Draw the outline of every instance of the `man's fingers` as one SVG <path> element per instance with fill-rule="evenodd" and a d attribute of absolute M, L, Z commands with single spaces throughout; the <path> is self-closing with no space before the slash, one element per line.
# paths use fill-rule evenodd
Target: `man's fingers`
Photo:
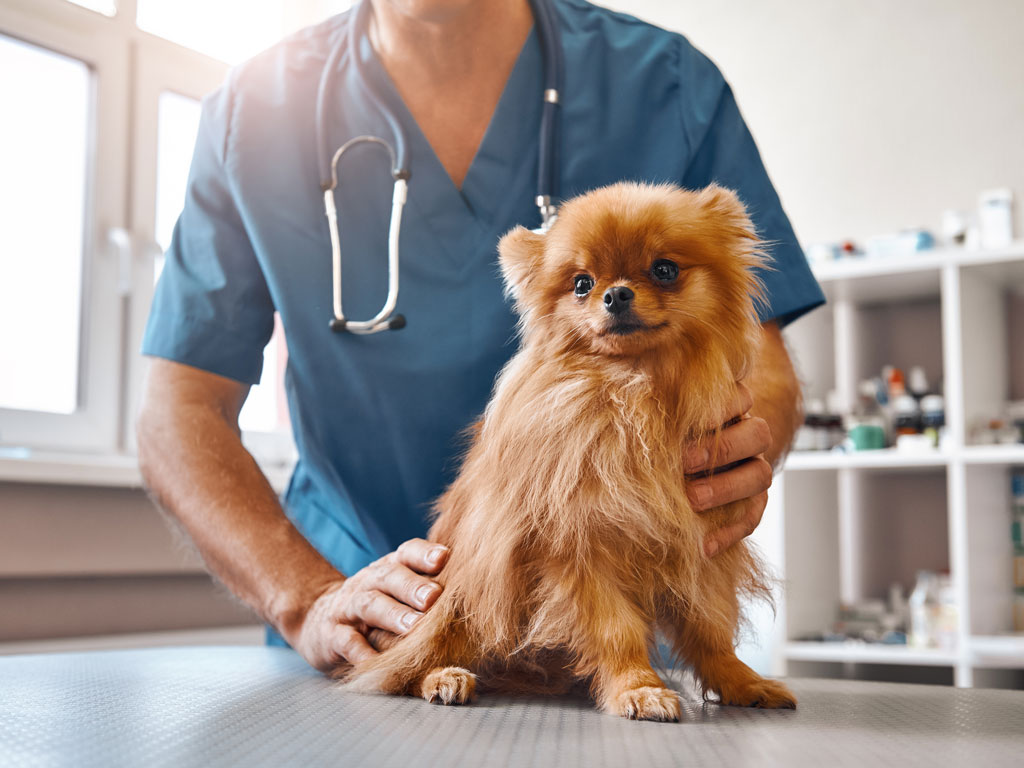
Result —
<path fill-rule="evenodd" d="M 355 664 L 376 655 L 377 651 L 371 646 L 365 637 L 349 624 L 337 624 L 331 638 L 331 654 L 339 665 L 343 661 Z"/>
<path fill-rule="evenodd" d="M 741 382 L 737 382 L 737 407 L 733 417 L 739 415 L 744 414 L 751 410 L 754 404 L 753 394 L 747 386 Z"/>
<path fill-rule="evenodd" d="M 767 491 L 772 481 L 772 470 L 768 462 L 758 456 L 729 470 L 700 479 L 689 481 L 687 488 L 687 494 L 691 503 L 698 512 L 752 497 Z"/>
<path fill-rule="evenodd" d="M 737 382 L 735 395 L 726 405 L 723 411 L 718 414 L 718 422 L 714 424 L 706 425 L 712 428 L 719 428 L 744 415 L 751 410 L 754 404 L 753 396 L 748 387 L 741 382 Z"/>
<path fill-rule="evenodd" d="M 770 449 L 772 444 L 771 430 L 766 420 L 759 417 L 752 417 L 741 420 L 690 449 L 687 454 L 686 472 L 696 472 L 724 466 L 756 456 Z"/>
<path fill-rule="evenodd" d="M 446 561 L 449 549 L 443 545 L 417 538 L 408 540 L 401 544 L 395 553 L 398 562 L 419 573 L 430 575 L 435 575 L 440 571 Z"/>
<path fill-rule="evenodd" d="M 707 535 L 704 542 L 705 555 L 712 557 L 737 543 L 752 533 L 760 523 L 767 503 L 767 490 L 750 499 L 749 499 L 743 519 L 736 523 L 717 530 Z"/>
<path fill-rule="evenodd" d="M 377 588 L 399 601 L 422 611 L 427 609 L 436 599 L 442 590 L 441 586 L 428 578 L 417 573 L 407 566 L 400 564 L 392 564 L 383 572 L 381 582 Z"/>
<path fill-rule="evenodd" d="M 380 628 L 401 635 L 407 633 L 418 620 L 422 614 L 379 590 L 368 590 L 361 593 L 358 602 L 356 613 L 359 620 L 370 627 Z"/>

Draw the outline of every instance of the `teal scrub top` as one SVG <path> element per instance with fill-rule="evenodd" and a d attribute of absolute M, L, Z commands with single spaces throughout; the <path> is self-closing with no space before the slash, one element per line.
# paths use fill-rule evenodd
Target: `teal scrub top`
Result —
<path fill-rule="evenodd" d="M 461 190 L 452 183 L 363 34 L 356 51 L 346 45 L 351 11 L 301 32 L 231 71 L 224 86 L 205 99 L 185 202 L 155 295 L 142 351 L 253 385 L 258 382 L 275 311 L 280 313 L 289 350 L 285 384 L 299 460 L 283 500 L 286 513 L 308 540 L 343 573 L 351 574 L 410 538 L 426 534 L 430 506 L 457 471 L 463 431 L 485 408 L 496 373 L 517 349 L 516 318 L 503 294 L 495 247 L 501 235 L 516 225 L 539 226 L 535 199 L 543 63 L 535 30 L 524 45 Z M 769 301 L 762 316 L 784 324 L 824 302 L 727 84 L 713 63 L 680 36 L 579 0 L 554 0 L 565 58 L 559 171 L 562 199 L 624 179 L 674 183 L 697 189 L 713 182 L 738 190 L 762 238 L 770 242 L 775 268 L 762 274 Z M 324 129 L 331 152 L 353 136 L 368 134 L 393 140 L 387 123 L 369 96 L 370 91 L 398 118 L 407 138 L 411 181 L 401 236 L 401 290 L 396 310 L 409 320 L 405 329 L 364 336 L 332 332 L 331 250 L 320 185 L 314 118 L 318 83 L 330 50 L 341 46 Z M 378 312 L 387 292 L 387 236 L 392 187 L 384 153 L 371 149 L 347 153 L 341 164 L 337 203 L 344 270 L 344 307 L 350 318 L 366 319 Z M 356 76 L 353 60 L 360 59 L 366 80 Z"/>

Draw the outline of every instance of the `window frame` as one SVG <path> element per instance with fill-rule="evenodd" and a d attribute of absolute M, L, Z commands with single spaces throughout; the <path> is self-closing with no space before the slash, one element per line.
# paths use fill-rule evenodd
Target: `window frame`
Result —
<path fill-rule="evenodd" d="M 128 157 L 122 148 L 128 144 L 128 52 L 102 24 L 92 24 L 85 14 L 107 21 L 103 15 L 67 3 L 73 14 L 57 13 L 50 0 L 41 0 L 27 13 L 21 0 L 0 6 L 0 34 L 81 61 L 90 71 L 92 93 L 83 239 L 77 407 L 71 415 L 12 409 L 0 409 L 0 444 L 88 452 L 111 452 L 118 447 L 122 418 L 120 395 L 120 360 L 122 352 L 122 307 L 127 298 L 123 291 L 122 271 L 124 265 L 108 234 L 123 224 L 126 200 L 125 180 L 128 170 Z"/>
<path fill-rule="evenodd" d="M 153 296 L 155 258 L 162 253 L 156 239 L 156 213 L 159 107 L 160 94 L 168 90 L 197 101 L 223 84 L 230 65 L 137 28 L 135 0 L 120 0 L 113 18 L 64 0 L 8 0 L 0 8 L 0 33 L 82 61 L 90 70 L 94 90 L 91 132 L 83 270 L 79 408 L 73 414 L 53 414 L 0 408 L 0 448 L 108 455 L 135 455 L 135 418 L 140 404 L 148 362 L 139 352 Z M 243 442 L 261 465 L 278 473 L 295 462 L 296 451 L 289 427 L 270 432 L 243 432 Z"/>

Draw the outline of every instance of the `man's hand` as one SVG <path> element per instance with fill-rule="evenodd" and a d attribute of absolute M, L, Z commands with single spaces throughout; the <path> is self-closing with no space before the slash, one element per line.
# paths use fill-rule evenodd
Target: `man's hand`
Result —
<path fill-rule="evenodd" d="M 772 447 L 771 429 L 765 419 L 748 415 L 754 403 L 750 389 L 739 383 L 736 398 L 731 404 L 723 427 L 718 435 L 692 447 L 686 455 L 687 493 L 693 508 L 699 512 L 742 500 L 746 510 L 738 522 L 708 534 L 703 544 L 708 558 L 731 546 L 752 533 L 760 522 L 767 502 L 767 493 L 772 481 L 772 467 L 762 455 Z"/>
<path fill-rule="evenodd" d="M 370 564 L 347 579 L 333 582 L 318 596 L 308 610 L 296 635 L 288 640 L 310 665 L 324 672 L 329 672 L 345 662 L 356 663 L 377 653 L 367 636 L 374 628 L 398 635 L 405 634 L 435 601 L 442 591 L 441 585 L 428 577 L 439 573 L 448 556 L 448 549 L 442 545 L 414 538 L 405 542 L 395 551 Z"/>

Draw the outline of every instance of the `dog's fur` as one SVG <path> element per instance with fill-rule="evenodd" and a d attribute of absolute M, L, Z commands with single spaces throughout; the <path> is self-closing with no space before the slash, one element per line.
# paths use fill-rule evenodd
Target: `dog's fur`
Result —
<path fill-rule="evenodd" d="M 746 543 L 739 543 L 710 560 L 702 552 L 705 533 L 736 518 L 739 504 L 698 516 L 685 495 L 684 452 L 695 440 L 712 438 L 754 356 L 761 328 L 754 309 L 760 289 L 753 271 L 763 260 L 753 227 L 735 193 L 716 186 L 695 193 L 674 187 L 621 183 L 568 201 L 547 236 L 517 228 L 500 241 L 500 266 L 521 318 L 522 348 L 501 373 L 483 418 L 477 423 L 459 476 L 436 504 L 437 518 L 428 537 L 452 549 L 440 578 L 445 591 L 411 631 L 375 657 L 344 673 L 349 688 L 419 695 L 431 701 L 460 704 L 473 696 L 476 682 L 501 690 L 558 691 L 585 680 L 601 709 L 634 719 L 677 720 L 679 698 L 664 686 L 648 660 L 659 628 L 679 658 L 692 665 L 706 696 L 713 691 L 724 704 L 794 708 L 795 698 L 782 684 L 762 678 L 737 659 L 734 650 L 741 594 L 768 597 L 767 582 Z M 635 294 L 630 311 L 618 317 L 604 307 L 603 296 L 610 286 L 628 286 Z M 662 258 L 679 264 L 679 277 L 669 286 L 652 278 L 652 263 Z M 574 294 L 575 277 L 590 274 L 596 285 L 584 298 Z"/>

